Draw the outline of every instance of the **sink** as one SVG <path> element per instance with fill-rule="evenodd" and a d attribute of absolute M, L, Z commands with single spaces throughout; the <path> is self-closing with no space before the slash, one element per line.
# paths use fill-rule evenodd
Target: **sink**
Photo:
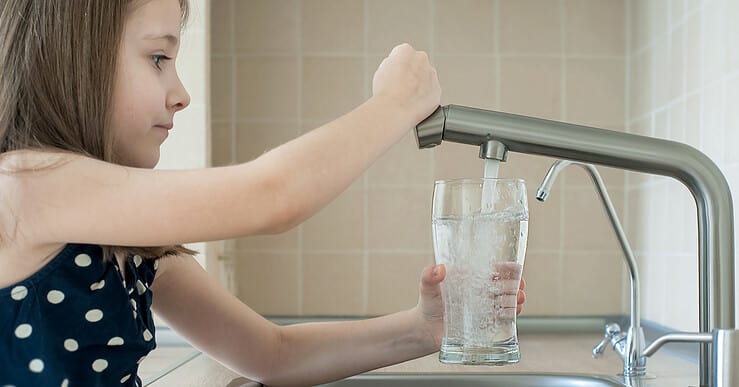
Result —
<path fill-rule="evenodd" d="M 463 387 L 536 387 L 542 386 L 553 387 L 622 387 L 626 386 L 614 377 L 560 374 L 510 374 L 501 373 L 497 374 L 379 374 L 361 375 L 322 385 L 318 387 L 446 387 L 450 386 Z"/>

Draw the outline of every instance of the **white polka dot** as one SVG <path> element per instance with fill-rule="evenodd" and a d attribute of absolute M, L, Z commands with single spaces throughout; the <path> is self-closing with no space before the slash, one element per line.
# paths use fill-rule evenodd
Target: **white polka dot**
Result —
<path fill-rule="evenodd" d="M 137 317 L 137 312 L 135 309 L 133 312 L 133 318 L 136 319 Z"/>
<path fill-rule="evenodd" d="M 97 372 L 99 373 L 105 370 L 108 366 L 108 362 L 104 359 L 96 359 L 92 364 L 92 369 Z"/>
<path fill-rule="evenodd" d="M 135 266 L 135 267 L 139 267 L 141 265 L 142 261 L 142 257 L 138 255 L 135 255 L 133 258 L 133 259 Z"/>
<path fill-rule="evenodd" d="M 144 340 L 148 342 L 148 341 L 152 340 L 153 336 L 149 330 L 147 329 L 145 329 L 143 333 L 143 336 Z"/>
<path fill-rule="evenodd" d="M 103 313 L 101 310 L 97 309 L 93 309 L 88 311 L 85 315 L 86 320 L 90 322 L 96 322 L 100 321 L 103 317 Z"/>
<path fill-rule="evenodd" d="M 20 285 L 15 287 L 11 290 L 11 298 L 17 301 L 24 299 L 27 295 L 28 293 L 28 289 L 24 286 Z"/>
<path fill-rule="evenodd" d="M 75 264 L 80 267 L 85 267 L 89 266 L 92 262 L 91 258 L 89 255 L 85 254 L 80 254 L 75 257 Z"/>
<path fill-rule="evenodd" d="M 64 347 L 67 351 L 72 352 L 76 351 L 79 347 L 79 346 L 76 340 L 72 339 L 66 339 L 64 342 Z"/>
<path fill-rule="evenodd" d="M 119 346 L 124 344 L 124 340 L 120 337 L 114 337 L 110 339 L 107 344 L 109 346 Z"/>
<path fill-rule="evenodd" d="M 122 378 L 121 378 L 120 382 L 121 384 L 124 383 L 130 379 L 131 375 L 132 374 L 129 374 L 127 375 Z"/>
<path fill-rule="evenodd" d="M 137 304 L 135 300 L 131 299 L 130 300 L 130 304 L 131 304 L 134 311 L 137 310 Z"/>
<path fill-rule="evenodd" d="M 155 271 L 158 270 L 159 262 L 159 260 L 155 260 L 153 266 Z"/>
<path fill-rule="evenodd" d="M 102 289 L 105 285 L 105 280 L 101 280 L 101 281 L 93 283 L 90 287 L 91 292 L 92 291 Z"/>
<path fill-rule="evenodd" d="M 64 299 L 65 297 L 64 293 L 58 290 L 52 290 L 48 292 L 47 297 L 48 302 L 52 303 L 53 304 L 57 304 L 61 303 Z"/>
<path fill-rule="evenodd" d="M 139 296 L 140 295 L 144 294 L 146 290 L 146 286 L 139 280 L 137 280 L 136 284 L 136 288 L 138 292 Z"/>
<path fill-rule="evenodd" d="M 39 373 L 42 372 L 44 368 L 44 364 L 42 360 L 40 359 L 33 359 L 29 364 L 29 370 L 35 373 Z"/>
<path fill-rule="evenodd" d="M 64 379 L 61 385 L 61 387 L 68 387 L 69 383 L 68 379 Z"/>
<path fill-rule="evenodd" d="M 30 336 L 32 332 L 32 326 L 29 324 L 20 324 L 15 330 L 15 335 L 20 339 L 24 339 Z"/>

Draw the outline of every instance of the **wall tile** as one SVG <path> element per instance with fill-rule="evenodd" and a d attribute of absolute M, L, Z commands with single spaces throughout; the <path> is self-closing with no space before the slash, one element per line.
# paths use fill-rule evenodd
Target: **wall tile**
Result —
<path fill-rule="evenodd" d="M 685 35 L 686 39 L 686 65 L 686 92 L 690 93 L 698 89 L 701 85 L 701 75 L 703 63 L 704 50 L 702 28 L 701 12 L 697 12 L 690 15 L 686 21 L 686 31 Z"/>
<path fill-rule="evenodd" d="M 724 21 L 725 19 L 722 14 L 728 6 L 724 5 L 729 2 L 717 1 L 711 1 L 706 3 L 702 13 L 703 35 L 701 41 L 702 49 L 702 71 L 701 75 L 703 84 L 709 84 L 717 80 L 723 76 L 725 72 L 727 49 L 726 39 L 736 40 L 736 36 L 731 36 L 725 35 Z"/>
<path fill-rule="evenodd" d="M 630 78 L 629 76 L 630 92 L 628 98 L 630 105 L 630 112 L 632 119 L 641 117 L 651 110 L 652 96 L 652 79 L 651 75 L 652 67 L 652 57 L 648 51 L 645 51 L 631 56 L 630 67 Z"/>
<path fill-rule="evenodd" d="M 497 106 L 496 95 L 497 80 L 495 76 L 496 70 L 496 60 L 491 57 L 463 57 L 446 56 L 434 58 L 434 64 L 437 70 L 440 82 L 443 86 L 442 104 L 453 104 L 471 106 L 487 109 L 493 109 Z"/>
<path fill-rule="evenodd" d="M 382 315 L 408 309 L 416 305 L 418 301 L 421 274 L 424 268 L 435 263 L 433 254 L 385 253 L 370 253 L 368 261 L 368 315 Z"/>
<path fill-rule="evenodd" d="M 214 54 L 231 54 L 233 50 L 232 46 L 233 42 L 232 27 L 232 16 L 234 8 L 233 0 L 219 0 L 210 2 L 210 10 L 211 14 L 210 19 L 210 36 L 211 52 Z"/>
<path fill-rule="evenodd" d="M 440 54 L 460 54 L 464 53 L 485 54 L 493 54 L 495 49 L 495 31 L 494 0 L 462 0 L 458 1 L 434 0 L 433 4 L 435 16 L 432 41 L 434 46 L 434 52 Z"/>
<path fill-rule="evenodd" d="M 593 189 L 577 188 L 571 189 L 569 187 L 565 189 L 566 195 L 563 210 L 564 221 L 564 249 L 587 249 L 611 252 L 616 252 L 620 251 L 616 237 L 609 222 L 604 208 Z M 623 213 L 623 191 L 615 190 L 609 190 L 609 194 L 618 215 Z"/>
<path fill-rule="evenodd" d="M 298 315 L 299 309 L 299 285 L 298 261 L 299 257 L 297 253 L 284 254 L 278 253 L 261 253 L 240 253 L 236 260 L 239 295 L 240 299 L 260 314 L 271 316 L 288 315 Z"/>
<path fill-rule="evenodd" d="M 400 43 L 409 43 L 418 50 L 429 51 L 431 47 L 431 37 L 429 32 L 431 27 L 431 0 L 409 0 L 400 2 L 393 0 L 375 0 L 367 2 L 367 34 L 368 52 L 376 54 L 387 55 L 393 47 Z"/>
<path fill-rule="evenodd" d="M 211 79 L 210 102 L 210 112 L 212 120 L 233 120 L 233 92 L 234 82 L 233 59 L 230 57 L 211 57 Z"/>
<path fill-rule="evenodd" d="M 441 145 L 430 150 L 424 150 L 433 154 L 433 167 L 435 180 L 446 179 L 465 178 L 469 177 L 474 178 L 479 178 L 483 176 L 484 161 L 479 158 L 479 147 L 463 144 L 445 142 Z"/>
<path fill-rule="evenodd" d="M 738 36 L 739 36 L 739 23 L 735 23 L 736 15 L 739 15 L 739 2 L 735 1 L 725 1 L 726 8 L 722 16 L 725 29 L 724 35 L 725 39 L 726 55 L 726 67 L 725 72 L 730 73 L 733 71 L 739 70 L 739 39 L 732 38 Z"/>
<path fill-rule="evenodd" d="M 297 57 L 244 57 L 238 59 L 237 76 L 237 106 L 240 119 L 284 119 L 297 118 L 299 113 L 298 108 L 298 98 L 299 70 Z"/>
<path fill-rule="evenodd" d="M 671 41 L 669 45 L 669 51 L 668 55 L 670 66 L 668 87 L 669 91 L 668 99 L 673 100 L 681 98 L 684 94 L 686 77 L 685 66 L 686 59 L 685 44 L 685 25 L 681 25 L 671 32 Z"/>
<path fill-rule="evenodd" d="M 670 137 L 675 140 L 679 142 L 685 142 L 685 101 L 681 101 L 669 107 L 670 123 Z"/>
<path fill-rule="evenodd" d="M 673 0 L 649 0 L 647 3 L 648 20 L 650 39 L 653 42 L 662 38 L 666 35 L 668 26 L 668 2 Z"/>
<path fill-rule="evenodd" d="M 565 1 L 566 27 L 565 41 L 567 54 L 606 55 L 624 56 L 625 52 L 625 0 L 616 1 L 610 0 L 569 0 Z"/>
<path fill-rule="evenodd" d="M 211 166 L 222 166 L 231 164 L 233 160 L 232 149 L 233 138 L 232 133 L 232 123 L 228 122 L 211 122 Z"/>
<path fill-rule="evenodd" d="M 662 108 L 669 102 L 670 88 L 669 82 L 672 77 L 672 72 L 675 70 L 669 60 L 667 45 L 667 36 L 663 36 L 654 42 L 654 45 L 650 52 L 652 56 L 652 63 L 651 75 L 654 87 L 652 91 L 652 109 L 658 109 Z"/>
<path fill-rule="evenodd" d="M 739 100 L 739 74 L 728 81 L 725 88 L 726 95 L 724 99 L 725 123 L 725 132 L 726 136 L 725 143 L 725 154 L 727 163 L 734 163 L 739 162 L 739 111 L 736 107 Z"/>
<path fill-rule="evenodd" d="M 376 188 L 370 187 L 368 191 L 368 239 L 370 251 L 379 250 L 395 250 L 428 251 L 432 250 L 431 227 L 431 200 L 434 188 L 430 185 L 426 188 Z"/>
<path fill-rule="evenodd" d="M 566 115 L 567 121 L 584 125 L 599 126 L 604 123 L 612 123 L 623 122 L 624 117 L 625 69 L 624 59 L 568 59 L 566 66 L 566 99 L 567 110 Z"/>
<path fill-rule="evenodd" d="M 433 183 L 432 168 L 432 159 L 433 153 L 428 150 L 420 150 L 417 145 L 415 134 L 409 132 L 405 137 L 372 165 L 367 172 L 369 186 L 388 184 L 395 184 L 399 185 L 408 184 L 420 184 L 429 186 Z"/>
<path fill-rule="evenodd" d="M 498 19 L 500 35 L 500 54 L 561 54 L 561 35 L 560 2 L 541 0 L 500 0 L 500 15 Z"/>
<path fill-rule="evenodd" d="M 253 122 L 251 123 L 239 123 L 236 127 L 236 140 L 237 144 L 236 155 L 236 159 L 238 163 L 250 161 L 260 156 L 270 150 L 298 136 L 298 127 L 297 123 L 261 123 Z"/>
<path fill-rule="evenodd" d="M 299 47 L 299 8 L 300 2 L 295 0 L 252 0 L 248 1 L 235 1 L 235 11 L 239 21 L 235 25 L 235 48 L 237 53 L 296 53 Z"/>
<path fill-rule="evenodd" d="M 303 63 L 302 110 L 302 118 L 314 120 L 337 117 L 349 111 L 363 102 L 365 98 L 364 62 L 363 58 L 304 57 Z"/>
<path fill-rule="evenodd" d="M 538 186 L 529 184 L 527 186 L 528 192 L 529 222 L 528 251 L 540 251 L 544 250 L 557 251 L 561 248 L 562 238 L 562 204 L 563 200 L 561 188 L 555 188 L 550 193 L 550 198 L 544 202 L 538 201 L 535 196 Z"/>
<path fill-rule="evenodd" d="M 265 251 L 275 253 L 292 253 L 299 252 L 299 247 L 300 227 L 304 226 L 299 226 L 283 233 L 271 235 L 258 235 L 235 239 L 236 249 L 240 251 L 257 252 L 261 252 Z"/>
<path fill-rule="evenodd" d="M 696 148 L 700 148 L 701 144 L 700 140 L 701 126 L 700 109 L 701 111 L 701 97 L 698 93 L 690 96 L 686 98 L 685 129 L 685 142 L 690 145 Z"/>
<path fill-rule="evenodd" d="M 360 250 L 364 248 L 364 239 L 365 231 L 364 220 L 366 216 L 365 211 L 365 200 L 363 191 L 354 190 L 345 192 L 340 195 L 319 212 L 306 221 L 303 225 L 303 247 L 306 251 L 319 250 Z"/>
<path fill-rule="evenodd" d="M 622 306 L 622 293 L 624 264 L 620 254 L 608 253 L 567 253 L 563 258 L 563 286 L 562 293 L 563 298 L 562 312 L 567 315 L 607 315 L 624 313 Z"/>
<path fill-rule="evenodd" d="M 670 327 L 677 330 L 694 332 L 699 330 L 699 314 L 698 261 L 695 256 L 691 255 L 664 256 L 664 261 L 670 263 L 664 265 L 665 275 L 668 280 L 666 286 L 667 299 L 664 301 L 669 301 L 669 307 L 665 307 L 665 321 L 670 321 Z"/>
<path fill-rule="evenodd" d="M 626 0 L 629 2 L 628 6 L 629 10 L 630 30 L 626 31 L 630 39 L 630 49 L 632 50 L 632 54 L 650 43 L 649 28 L 649 14 L 647 8 L 648 2 L 641 0 Z"/>
<path fill-rule="evenodd" d="M 531 252 L 527 252 L 524 265 L 523 277 L 526 282 L 526 286 L 524 290 L 526 294 L 526 301 L 523 307 L 522 316 L 558 316 L 562 315 L 562 305 L 565 301 L 563 297 L 562 289 L 564 285 L 563 276 L 563 270 L 558 253 L 552 254 Z"/>
<path fill-rule="evenodd" d="M 631 247 L 636 256 L 641 256 L 647 249 L 648 244 L 647 239 L 649 238 L 647 220 L 650 219 L 650 211 L 649 202 L 642 192 L 645 188 L 632 188 L 627 191 L 626 206 L 626 211 L 622 220 L 622 226 Z"/>
<path fill-rule="evenodd" d="M 303 315 L 327 316 L 334 315 L 361 315 L 365 313 L 363 305 L 365 299 L 363 280 L 364 276 L 363 267 L 363 254 L 353 254 L 349 253 L 329 254 L 324 253 L 320 254 L 303 254 L 302 288 L 303 300 Z"/>
<path fill-rule="evenodd" d="M 667 323 L 664 318 L 665 314 L 665 310 L 668 304 L 666 300 L 670 299 L 666 290 L 667 274 L 664 261 L 653 255 L 644 255 L 637 258 L 638 264 L 640 271 L 640 284 L 642 318 L 648 320 Z"/>
<path fill-rule="evenodd" d="M 500 78 L 501 90 L 501 98 L 500 102 L 501 110 L 506 112 L 557 120 L 561 117 L 560 109 L 561 93 L 560 60 L 555 58 L 537 57 L 522 57 L 518 58 L 501 58 L 501 74 Z"/>
<path fill-rule="evenodd" d="M 302 4 L 302 47 L 304 52 L 309 53 L 319 52 L 323 53 L 330 52 L 364 52 L 364 1 L 360 0 L 304 0 Z"/>
<path fill-rule="evenodd" d="M 700 135 L 701 143 L 701 150 L 716 163 L 724 159 L 725 141 L 725 131 L 723 115 L 723 86 L 719 83 L 706 88 L 702 93 L 701 104 L 701 125 L 700 123 L 701 131 Z"/>
<path fill-rule="evenodd" d="M 595 190 L 595 186 L 590 177 L 589 173 L 579 166 L 568 166 L 568 168 L 562 172 L 561 180 L 558 184 L 572 188 L 583 188 Z M 608 190 L 618 190 L 624 188 L 625 178 L 625 171 L 622 169 L 605 167 L 597 164 L 595 167 L 603 180 Z"/>

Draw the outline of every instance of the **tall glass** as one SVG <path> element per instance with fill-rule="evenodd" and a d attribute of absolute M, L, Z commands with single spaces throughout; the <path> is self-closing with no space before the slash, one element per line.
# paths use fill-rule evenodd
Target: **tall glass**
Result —
<path fill-rule="evenodd" d="M 446 265 L 446 278 L 441 284 L 444 307 L 445 330 L 439 358 L 442 363 L 491 365 L 501 365 L 517 363 L 520 359 L 516 325 L 517 298 L 524 261 L 528 231 L 528 211 L 525 182 L 519 179 L 483 179 L 440 180 L 435 183 L 433 202 L 433 238 L 436 263 Z"/>

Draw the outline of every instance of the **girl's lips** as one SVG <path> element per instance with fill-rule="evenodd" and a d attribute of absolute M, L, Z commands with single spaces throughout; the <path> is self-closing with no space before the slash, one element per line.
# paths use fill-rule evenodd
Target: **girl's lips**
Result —
<path fill-rule="evenodd" d="M 165 124 L 160 124 L 155 126 L 158 127 L 168 130 L 171 130 L 173 128 L 173 124 L 172 123 L 169 123 Z"/>

